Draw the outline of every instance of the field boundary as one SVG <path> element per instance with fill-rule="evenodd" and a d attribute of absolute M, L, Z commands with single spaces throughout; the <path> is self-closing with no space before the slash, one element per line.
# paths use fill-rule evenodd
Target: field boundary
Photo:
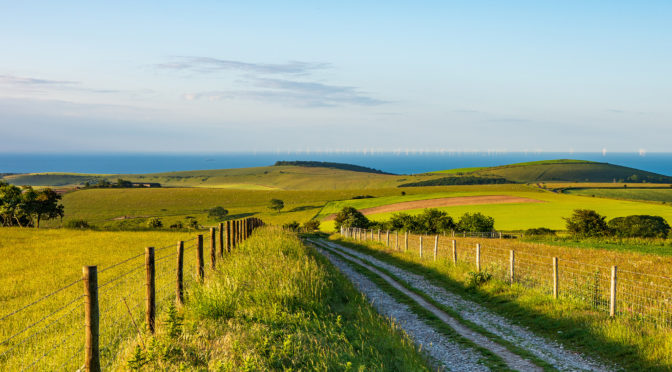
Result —
<path fill-rule="evenodd" d="M 209 235 L 200 234 L 191 239 L 159 248 L 147 247 L 143 252 L 102 268 L 95 266 L 83 266 L 82 278 L 61 287 L 12 311 L 0 315 L 0 323 L 10 324 L 11 333 L 0 338 L 0 367 L 5 370 L 73 370 L 100 371 L 111 367 L 123 342 L 130 337 L 143 332 L 154 333 L 157 320 L 157 309 L 183 307 L 186 287 L 205 280 L 207 266 L 209 273 L 216 269 L 217 261 L 223 258 L 251 235 L 255 229 L 265 224 L 258 217 L 227 221 L 209 229 Z M 17 314 L 30 314 L 30 323 L 18 327 L 12 322 Z M 14 356 L 34 355 L 33 361 L 12 365 Z M 210 247 L 209 260 L 203 255 L 206 244 Z M 57 308 L 47 308 L 48 300 L 58 303 Z M 177 247 L 176 251 L 170 252 L 170 247 Z"/>

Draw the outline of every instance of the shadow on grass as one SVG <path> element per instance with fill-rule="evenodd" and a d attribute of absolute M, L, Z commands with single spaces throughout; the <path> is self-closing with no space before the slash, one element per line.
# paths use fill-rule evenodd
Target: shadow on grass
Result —
<path fill-rule="evenodd" d="M 290 210 L 286 211 L 287 212 L 295 212 L 309 210 L 313 209 L 322 208 L 322 206 L 316 206 L 309 205 L 305 206 L 302 206 L 296 207 Z"/>
<path fill-rule="evenodd" d="M 591 319 L 564 318 L 552 317 L 542 312 L 522 306 L 514 301 L 511 291 L 502 291 L 498 294 L 489 293 L 481 289 L 467 288 L 463 282 L 455 280 L 434 268 L 424 266 L 420 263 L 412 262 L 390 255 L 385 252 L 369 248 L 366 246 L 342 240 L 335 240 L 338 243 L 417 274 L 423 275 L 425 278 L 451 292 L 473 301 L 498 314 L 512 320 L 516 323 L 523 325 L 537 333 L 551 339 L 558 340 L 572 349 L 600 358 L 608 368 L 615 364 L 626 370 L 667 371 L 671 370 L 670 366 L 657 364 L 645 357 L 646 350 L 641 350 L 635 346 L 617 342 L 608 339 L 592 330 L 601 319 L 607 322 L 611 321 L 604 315 L 582 309 L 576 309 L 577 312 L 587 312 L 586 317 L 600 317 Z M 550 296 L 534 294 L 539 297 L 538 302 L 547 303 L 553 301 Z"/>

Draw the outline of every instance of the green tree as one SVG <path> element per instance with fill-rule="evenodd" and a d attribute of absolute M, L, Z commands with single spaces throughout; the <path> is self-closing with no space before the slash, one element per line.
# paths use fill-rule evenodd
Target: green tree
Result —
<path fill-rule="evenodd" d="M 368 219 L 361 212 L 356 209 L 352 207 L 345 207 L 340 211 L 339 211 L 335 218 L 335 229 L 339 231 L 341 226 L 348 227 L 367 228 L 370 223 Z"/>
<path fill-rule="evenodd" d="M 597 237 L 609 235 L 609 229 L 605 221 L 605 217 L 600 215 L 595 210 L 577 209 L 573 211 L 572 217 L 564 218 L 567 230 L 573 235 L 579 237 Z"/>
<path fill-rule="evenodd" d="M 486 216 L 478 212 L 472 214 L 466 213 L 460 218 L 457 224 L 457 230 L 467 232 L 489 232 L 494 230 L 494 218 Z"/>
<path fill-rule="evenodd" d="M 451 217 L 447 213 L 434 208 L 425 209 L 421 214 L 415 217 L 418 229 L 415 232 L 427 234 L 435 234 L 454 229 L 456 225 Z"/>
<path fill-rule="evenodd" d="M 394 230 L 408 231 L 410 232 L 417 231 L 419 228 L 417 221 L 414 217 L 406 213 L 400 212 L 402 213 L 394 213 L 390 219 L 389 224 L 391 229 Z"/>
<path fill-rule="evenodd" d="M 277 212 L 278 212 L 284 208 L 284 203 L 282 200 L 278 199 L 271 199 L 269 203 L 269 204 L 268 208 Z"/>
<path fill-rule="evenodd" d="M 23 213 L 29 217 L 33 226 L 39 228 L 41 220 L 46 220 L 53 219 L 58 217 L 62 218 L 64 214 L 64 207 L 59 202 L 61 199 L 61 195 L 49 188 L 39 191 L 34 190 L 31 186 L 26 186 L 23 191 L 19 208 Z"/>
<path fill-rule="evenodd" d="M 208 211 L 208 215 L 209 217 L 219 221 L 224 219 L 226 215 L 228 215 L 229 211 L 221 206 L 215 206 L 217 207 L 210 208 Z"/>
<path fill-rule="evenodd" d="M 320 225 L 320 221 L 316 219 L 311 219 L 303 224 L 304 229 L 307 231 L 313 231 L 318 230 Z"/>
<path fill-rule="evenodd" d="M 610 220 L 607 225 L 613 234 L 619 237 L 632 237 L 655 238 L 666 238 L 671 230 L 670 226 L 665 219 L 659 216 L 641 215 L 633 215 L 625 217 L 618 217 Z"/>
<path fill-rule="evenodd" d="M 0 216 L 3 226 L 12 226 L 16 224 L 22 227 L 24 221 L 20 215 L 20 207 L 22 200 L 21 189 L 4 181 L 0 180 Z"/>

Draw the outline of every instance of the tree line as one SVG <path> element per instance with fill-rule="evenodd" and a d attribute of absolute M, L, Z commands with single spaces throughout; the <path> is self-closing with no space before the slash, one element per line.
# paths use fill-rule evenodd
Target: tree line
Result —
<path fill-rule="evenodd" d="M 59 203 L 61 199 L 61 195 L 49 188 L 37 190 L 30 186 L 17 187 L 4 181 L 0 180 L 0 218 L 2 222 L 2 226 L 39 227 L 41 221 L 58 218 L 63 218 L 64 214 L 64 209 L 63 205 Z"/>
<path fill-rule="evenodd" d="M 494 218 L 478 213 L 465 213 L 456 221 L 445 212 L 434 208 L 424 209 L 422 213 L 416 215 L 412 215 L 405 213 L 395 213 L 389 220 L 379 221 L 371 221 L 359 211 L 352 207 L 344 207 L 335 217 L 335 227 L 338 231 L 341 226 L 346 227 L 369 228 L 385 230 L 398 230 L 421 234 L 435 234 L 452 231 L 461 232 L 487 232 L 494 231 Z"/>

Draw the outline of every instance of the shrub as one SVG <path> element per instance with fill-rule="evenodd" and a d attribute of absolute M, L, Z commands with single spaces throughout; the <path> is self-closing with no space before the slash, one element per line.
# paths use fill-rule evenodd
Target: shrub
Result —
<path fill-rule="evenodd" d="M 467 288 L 473 289 L 482 285 L 486 283 L 492 279 L 492 275 L 486 271 L 482 271 L 480 272 L 468 272 L 466 275 L 465 284 Z"/>
<path fill-rule="evenodd" d="M 306 222 L 305 222 L 303 226 L 306 231 L 313 231 L 318 230 L 320 225 L 320 221 L 315 219 L 312 219 Z"/>
<path fill-rule="evenodd" d="M 208 217 L 219 221 L 220 220 L 224 219 L 225 216 L 230 212 L 221 206 L 217 206 L 208 210 Z"/>
<path fill-rule="evenodd" d="M 89 223 L 85 220 L 81 219 L 72 219 L 74 220 L 69 220 L 65 222 L 64 226 L 65 228 L 74 229 L 85 229 L 90 228 L 90 227 Z"/>
<path fill-rule="evenodd" d="M 525 236 L 537 236 L 552 235 L 556 235 L 556 231 L 548 228 L 542 227 L 538 227 L 540 228 L 535 228 L 527 229 L 525 232 Z"/>
<path fill-rule="evenodd" d="M 199 228 L 199 224 L 197 220 L 193 217 L 191 216 L 187 216 L 186 219 L 186 226 L 191 229 L 197 229 Z"/>
<path fill-rule="evenodd" d="M 340 211 L 339 211 L 335 218 L 335 229 L 339 231 L 341 226 L 348 227 L 367 228 L 370 224 L 369 220 L 359 211 L 352 207 L 345 207 Z"/>
<path fill-rule="evenodd" d="M 609 235 L 609 229 L 605 221 L 605 217 L 600 215 L 595 210 L 576 209 L 570 218 L 565 218 L 567 230 L 574 236 L 581 237 L 599 237 Z"/>
<path fill-rule="evenodd" d="M 300 225 L 297 221 L 293 221 L 285 224 L 283 224 L 283 228 L 286 229 L 293 231 L 297 231 L 299 229 Z"/>
<path fill-rule="evenodd" d="M 631 216 L 614 218 L 608 222 L 608 226 L 614 236 L 623 237 L 663 238 L 666 238 L 671 229 L 670 226 L 665 219 L 659 216 L 641 215 L 633 215 Z"/>
<path fill-rule="evenodd" d="M 183 227 L 183 225 L 181 221 L 179 221 L 175 223 L 170 225 L 170 228 L 173 229 L 182 229 Z"/>
<path fill-rule="evenodd" d="M 390 219 L 389 224 L 391 229 L 395 230 L 408 231 L 416 231 L 418 228 L 417 224 L 417 220 L 412 216 L 406 213 L 394 213 Z"/>
<path fill-rule="evenodd" d="M 363 199 L 374 198 L 374 196 L 368 195 L 358 195 L 351 198 L 354 199 Z"/>
<path fill-rule="evenodd" d="M 466 212 L 460 219 L 457 225 L 457 230 L 467 232 L 488 232 L 494 230 L 494 218 L 478 213 L 471 214 Z"/>
<path fill-rule="evenodd" d="M 163 227 L 163 224 L 161 219 L 157 217 L 151 217 L 147 222 L 147 226 L 150 228 L 159 228 Z"/>

